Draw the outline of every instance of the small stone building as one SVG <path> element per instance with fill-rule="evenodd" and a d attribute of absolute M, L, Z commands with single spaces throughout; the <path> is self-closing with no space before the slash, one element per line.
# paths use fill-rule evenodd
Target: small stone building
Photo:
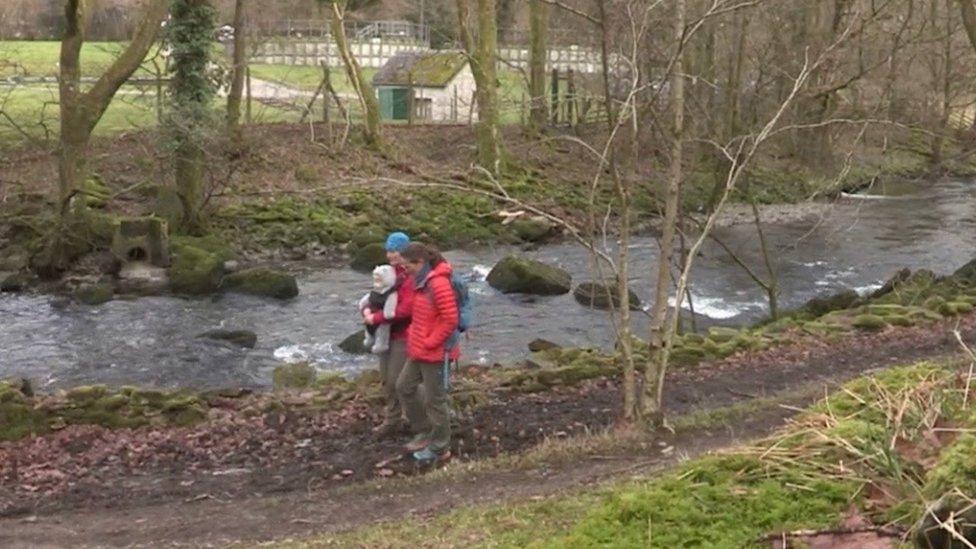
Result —
<path fill-rule="evenodd" d="M 395 55 L 378 71 L 373 80 L 380 104 L 381 117 L 385 120 L 408 121 L 409 115 L 411 88 L 413 97 L 414 121 L 419 122 L 452 123 L 465 123 L 477 121 L 477 111 L 474 100 L 475 82 L 467 57 L 460 51 L 433 51 L 429 52 L 405 52 Z"/>

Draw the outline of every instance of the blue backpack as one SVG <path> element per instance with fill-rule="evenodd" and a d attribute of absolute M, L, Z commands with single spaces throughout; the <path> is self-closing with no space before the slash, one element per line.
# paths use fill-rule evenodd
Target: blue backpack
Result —
<path fill-rule="evenodd" d="M 472 301 L 470 297 L 467 280 L 456 272 L 451 275 L 450 281 L 455 295 L 459 315 L 458 332 L 463 333 L 467 331 L 473 324 L 473 310 Z"/>

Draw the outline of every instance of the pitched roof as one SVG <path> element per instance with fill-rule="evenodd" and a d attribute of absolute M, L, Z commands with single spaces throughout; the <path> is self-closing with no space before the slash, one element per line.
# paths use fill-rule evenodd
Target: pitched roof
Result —
<path fill-rule="evenodd" d="M 393 56 L 379 70 L 373 78 L 373 85 L 378 86 L 408 86 L 412 75 L 414 86 L 425 87 L 444 87 L 461 71 L 467 62 L 466 56 L 462 52 L 456 51 L 438 51 L 436 52 L 402 52 Z"/>

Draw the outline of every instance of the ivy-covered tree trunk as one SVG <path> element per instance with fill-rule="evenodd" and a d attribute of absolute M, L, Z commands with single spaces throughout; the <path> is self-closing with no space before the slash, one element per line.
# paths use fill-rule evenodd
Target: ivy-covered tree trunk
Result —
<path fill-rule="evenodd" d="M 345 31 L 344 18 L 346 12 L 347 0 L 336 0 L 331 3 L 332 17 L 330 22 L 332 35 L 344 63 L 349 80 L 353 86 L 358 97 L 363 111 L 366 124 L 366 133 L 367 139 L 372 146 L 379 147 L 382 141 L 380 119 L 379 104 L 371 85 L 363 75 L 360 65 L 352 54 Z"/>
<path fill-rule="evenodd" d="M 530 14 L 530 58 L 529 91 L 531 97 L 530 112 L 530 126 L 533 132 L 539 132 L 546 124 L 548 116 L 546 98 L 546 68 L 548 53 L 547 43 L 548 33 L 548 5 L 542 0 L 529 0 Z"/>
<path fill-rule="evenodd" d="M 478 11 L 477 16 L 478 34 L 476 43 L 468 24 L 470 12 L 467 0 L 457 0 L 459 25 L 462 41 L 468 54 L 476 86 L 476 98 L 478 110 L 478 121 L 475 127 L 479 165 L 497 176 L 502 172 L 502 151 L 499 124 L 496 69 L 497 61 L 497 24 L 495 0 L 477 0 Z"/>
<path fill-rule="evenodd" d="M 232 78 L 227 100 L 227 116 L 228 132 L 235 141 L 240 139 L 240 130 L 239 126 L 247 60 L 246 43 L 246 19 L 245 14 L 246 0 L 236 0 L 233 24 L 234 30 Z"/>
<path fill-rule="evenodd" d="M 172 0 L 172 18 L 169 28 L 169 39 L 172 49 L 172 73 L 170 103 L 167 124 L 175 149 L 175 178 L 177 190 L 184 209 L 181 230 L 190 233 L 201 233 L 207 224 L 202 212 L 205 147 L 213 125 L 212 103 L 216 92 L 215 86 L 208 74 L 208 64 L 210 60 L 216 13 L 208 0 Z"/>

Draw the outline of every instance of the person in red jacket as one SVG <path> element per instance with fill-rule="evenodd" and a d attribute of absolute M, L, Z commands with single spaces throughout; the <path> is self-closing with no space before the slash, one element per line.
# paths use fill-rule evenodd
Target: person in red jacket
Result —
<path fill-rule="evenodd" d="M 415 437 L 405 447 L 419 461 L 445 459 L 450 456 L 450 413 L 445 379 L 449 371 L 449 360 L 457 360 L 460 353 L 456 335 L 459 321 L 459 312 L 451 279 L 452 267 L 435 249 L 422 244 L 412 243 L 401 252 L 407 272 L 413 276 L 416 289 L 413 302 L 412 320 L 408 330 L 407 345 L 408 360 L 397 382 L 397 390 Z M 424 402 L 420 402 L 417 391 L 422 383 L 424 388 Z"/>
<path fill-rule="evenodd" d="M 363 320 L 367 327 L 390 323 L 390 345 L 388 350 L 379 354 L 379 366 L 385 399 L 384 421 L 373 430 L 380 435 L 390 435 L 406 430 L 403 409 L 396 390 L 397 381 L 407 360 L 407 336 L 412 314 L 412 310 L 415 288 L 413 276 L 407 273 L 401 254 L 410 243 L 409 237 L 401 232 L 393 232 L 387 239 L 385 246 L 388 260 L 395 269 L 397 276 L 397 303 L 393 317 L 388 317 L 381 311 L 374 313 L 363 311 Z"/>

